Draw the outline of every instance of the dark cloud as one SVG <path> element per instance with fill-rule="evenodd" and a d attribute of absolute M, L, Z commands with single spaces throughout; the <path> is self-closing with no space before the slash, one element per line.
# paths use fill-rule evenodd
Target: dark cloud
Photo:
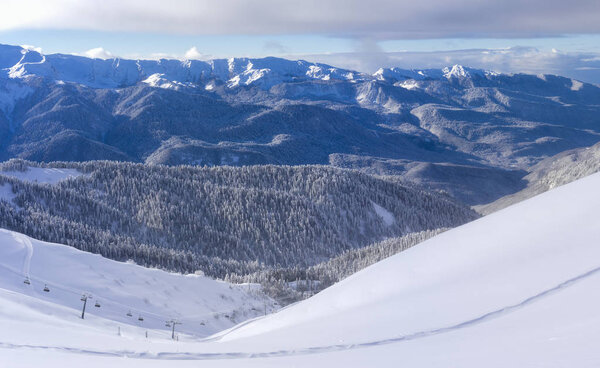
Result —
<path fill-rule="evenodd" d="M 0 29 L 33 28 L 88 29 L 114 31 L 138 31 L 195 34 L 321 34 L 341 37 L 380 39 L 458 37 L 498 37 L 507 38 L 589 33 L 600 33 L 600 1 L 596 0 L 453 0 L 375 0 L 363 1 L 341 0 L 175 0 L 167 1 L 157 0 L 4 0 L 4 7 L 12 11 L 0 13 Z"/>

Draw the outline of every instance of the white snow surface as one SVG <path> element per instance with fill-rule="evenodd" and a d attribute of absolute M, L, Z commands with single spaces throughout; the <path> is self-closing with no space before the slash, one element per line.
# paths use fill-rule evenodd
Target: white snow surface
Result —
<path fill-rule="evenodd" d="M 153 329 L 165 329 L 165 320 L 176 319 L 186 324 L 179 329 L 195 336 L 206 336 L 232 326 L 236 323 L 263 313 L 264 302 L 268 302 L 271 311 L 271 301 L 264 298 L 255 285 L 235 285 L 214 280 L 204 276 L 174 274 L 155 269 L 146 268 L 130 263 L 117 262 L 66 246 L 38 241 L 18 233 L 0 229 L 0 274 L 3 280 L 1 288 L 77 310 L 82 308 L 81 295 L 90 294 L 94 299 L 87 304 L 87 313 L 125 325 L 142 326 Z M 44 285 L 49 286 L 50 292 L 43 292 Z M 24 284 L 25 278 L 29 278 L 31 285 Z M 142 324 L 138 321 L 139 315 L 145 319 Z M 100 305 L 99 309 L 95 307 L 96 300 Z"/>
<path fill-rule="evenodd" d="M 136 330 L 127 331 L 127 336 L 116 336 L 113 321 L 96 319 L 85 324 L 73 317 L 70 309 L 48 304 L 37 290 L 28 295 L 23 286 L 11 283 L 3 274 L 0 287 L 11 290 L 0 290 L 0 366 L 27 367 L 40 365 L 54 367 L 86 366 L 171 367 L 175 366 L 248 367 L 564 367 L 600 367 L 600 351 L 596 348 L 600 337 L 600 267 L 600 219 L 597 214 L 600 203 L 600 174 L 594 174 L 444 233 L 361 271 L 311 298 L 266 317 L 247 322 L 200 342 L 188 338 L 174 344 L 158 337 L 147 340 Z M 23 252 L 14 256 L 9 253 L 0 255 L 3 264 L 24 270 Z M 135 294 L 146 292 L 143 284 L 130 291 Z M 12 233 L 4 232 L 4 238 L 12 237 Z"/>
<path fill-rule="evenodd" d="M 389 211 L 374 202 L 372 202 L 373 207 L 376 213 L 388 227 L 395 223 L 395 218 L 393 214 Z"/>
<path fill-rule="evenodd" d="M 165 78 L 165 75 L 161 73 L 155 73 L 150 76 L 141 82 L 147 84 L 150 86 L 158 88 L 178 90 L 185 87 L 191 87 L 189 88 L 197 87 L 192 83 L 183 83 L 176 81 L 171 81 Z"/>
<path fill-rule="evenodd" d="M 583 87 L 583 83 L 579 81 L 572 79 L 571 82 L 572 83 L 571 88 L 572 91 L 578 91 Z"/>
<path fill-rule="evenodd" d="M 497 76 L 501 73 L 479 69 L 471 68 L 456 64 L 452 66 L 439 69 L 424 69 L 420 70 L 416 69 L 386 68 L 381 68 L 373 74 L 373 77 L 378 80 L 398 80 L 396 81 L 411 80 L 438 79 L 444 78 L 448 79 L 453 78 L 469 78 L 475 76 L 487 77 L 488 76 Z M 402 83 L 400 86 L 407 89 L 412 89 L 419 86 L 415 82 L 404 85 Z"/>
<path fill-rule="evenodd" d="M 0 175 L 5 176 L 12 177 L 21 181 L 34 182 L 42 184 L 55 184 L 63 180 L 77 177 L 83 175 L 83 174 L 75 169 L 63 168 L 49 168 L 29 167 L 24 171 L 0 171 Z"/>

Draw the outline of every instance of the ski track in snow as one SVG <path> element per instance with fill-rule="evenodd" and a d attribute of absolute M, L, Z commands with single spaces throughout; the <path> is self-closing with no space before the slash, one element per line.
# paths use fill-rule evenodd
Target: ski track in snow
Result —
<path fill-rule="evenodd" d="M 361 348 L 365 348 L 418 339 L 434 335 L 446 333 L 476 325 L 523 308 L 550 295 L 567 288 L 575 283 L 600 272 L 600 266 L 591 270 L 563 282 L 554 287 L 547 289 L 516 304 L 510 305 L 487 313 L 480 316 L 451 326 L 417 332 L 397 337 L 361 343 L 332 345 L 291 350 L 283 350 L 259 353 L 245 352 L 204 353 L 184 352 L 161 352 L 157 353 L 126 351 L 106 351 L 68 347 L 15 344 L 0 341 L 0 349 L 17 349 L 50 350 L 61 352 L 99 356 L 141 359 L 174 360 L 202 360 L 235 359 L 264 358 L 305 355 L 340 351 Z"/>
<path fill-rule="evenodd" d="M 28 278 L 30 277 L 30 268 L 31 260 L 33 256 L 33 246 L 30 240 L 27 236 L 13 232 L 12 235 L 15 240 L 26 248 L 26 255 L 23 261 L 22 272 L 23 275 Z"/>

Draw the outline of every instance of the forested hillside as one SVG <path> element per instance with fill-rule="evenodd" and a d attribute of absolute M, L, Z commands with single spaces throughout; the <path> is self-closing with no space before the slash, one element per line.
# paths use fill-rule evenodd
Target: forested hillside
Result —
<path fill-rule="evenodd" d="M 245 275 L 269 267 L 307 267 L 327 260 L 349 250 L 360 248 L 383 239 L 420 231 L 456 226 L 476 218 L 475 212 L 445 196 L 427 192 L 415 187 L 353 171 L 321 166 L 173 167 L 114 162 L 54 163 L 47 165 L 13 160 L 1 165 L 0 188 L 10 188 L 12 197 L 0 201 L 0 226 L 24 233 L 38 239 L 63 243 L 117 260 L 131 259 L 143 265 L 184 272 L 202 271 L 211 276 L 224 278 L 229 274 Z M 35 165 L 76 169 L 84 174 L 52 185 L 16 179 L 19 172 Z"/>
<path fill-rule="evenodd" d="M 597 172 L 600 170 L 600 143 L 591 146 L 565 151 L 557 155 L 549 157 L 528 169 L 528 174 L 523 178 L 527 185 L 524 189 L 510 195 L 501 198 L 489 204 L 475 207 L 481 214 L 488 214 L 496 211 L 562 185 L 566 184 Z"/>
<path fill-rule="evenodd" d="M 362 248 L 351 249 L 331 259 L 309 267 L 267 268 L 247 275 L 227 274 L 227 281 L 237 283 L 258 283 L 262 285 L 265 292 L 285 304 L 311 296 L 353 274 L 367 267 L 407 249 L 447 230 L 446 227 L 434 230 L 427 230 L 409 234 L 399 237 L 389 238 Z"/>

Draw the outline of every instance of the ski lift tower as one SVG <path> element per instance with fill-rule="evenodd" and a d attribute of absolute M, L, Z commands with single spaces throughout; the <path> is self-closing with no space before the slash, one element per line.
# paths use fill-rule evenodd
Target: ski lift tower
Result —
<path fill-rule="evenodd" d="M 85 314 L 87 302 L 88 299 L 92 299 L 92 296 L 87 294 L 83 294 L 80 300 L 83 301 L 83 304 L 81 318 L 83 319 L 85 318 Z"/>
<path fill-rule="evenodd" d="M 182 323 L 175 320 L 169 320 L 171 321 L 166 321 L 165 327 L 171 327 L 172 329 L 172 339 L 175 340 L 175 326 L 177 325 L 181 325 Z"/>

